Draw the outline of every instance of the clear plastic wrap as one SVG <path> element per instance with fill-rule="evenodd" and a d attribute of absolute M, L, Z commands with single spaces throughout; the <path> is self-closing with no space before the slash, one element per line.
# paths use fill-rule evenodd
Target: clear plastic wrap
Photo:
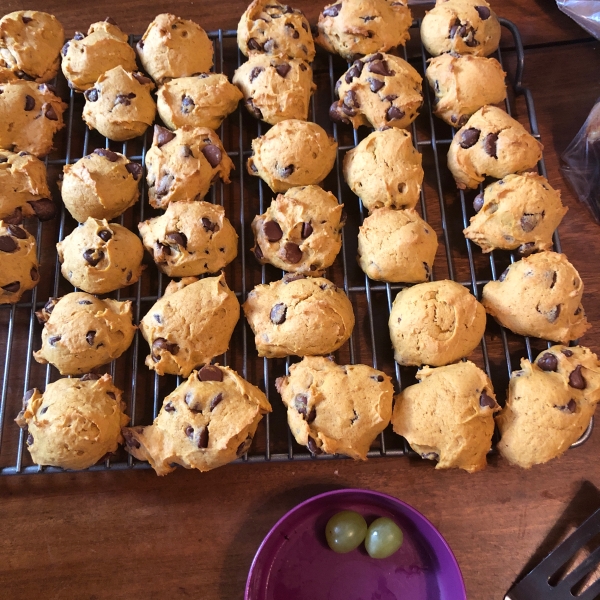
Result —
<path fill-rule="evenodd" d="M 558 8 L 570 17 L 589 33 L 600 40 L 600 2 L 597 0 L 557 0 Z"/>
<path fill-rule="evenodd" d="M 600 99 L 598 99 L 581 129 L 561 156 L 563 163 L 561 170 L 573 188 L 579 199 L 588 206 L 597 222 L 600 223 Z"/>

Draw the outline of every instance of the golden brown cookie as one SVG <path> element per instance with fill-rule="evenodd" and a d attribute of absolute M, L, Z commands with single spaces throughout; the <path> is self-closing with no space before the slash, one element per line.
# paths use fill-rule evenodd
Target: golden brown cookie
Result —
<path fill-rule="evenodd" d="M 265 413 L 271 412 L 271 407 L 263 391 L 246 381 L 230 368 L 218 365 L 208 365 L 191 373 L 189 378 L 164 399 L 161 409 L 153 424 L 145 427 L 131 427 L 123 430 L 128 452 L 140 460 L 148 460 L 158 475 L 164 475 L 174 470 L 176 465 L 206 471 L 225 465 L 247 452 L 250 447 L 258 425 Z"/>
<path fill-rule="evenodd" d="M 184 277 L 218 272 L 228 264 L 237 256 L 238 238 L 236 231 L 227 218 L 223 207 L 202 201 L 193 202 L 176 202 L 169 204 L 164 214 L 141 223 L 138 226 L 144 245 L 153 257 L 159 269 L 171 277 Z"/>
<path fill-rule="evenodd" d="M 154 88 L 154 84 L 146 77 L 140 73 L 126 71 L 120 65 L 102 74 L 91 88 L 86 90 L 84 94 L 86 102 L 81 116 L 90 129 L 95 129 L 104 136 L 115 141 L 125 141 L 142 135 L 153 122 L 156 114 L 156 106 L 150 93 Z"/>
<path fill-rule="evenodd" d="M 54 365 L 62 375 L 77 375 L 87 373 L 98 367 L 108 363 L 122 355 L 131 345 L 136 328 L 132 323 L 131 301 L 120 302 L 110 299 L 101 300 L 89 294 L 80 292 L 73 292 L 61 298 L 50 298 L 42 310 L 35 313 L 39 321 L 43 324 L 41 349 L 33 353 L 35 360 L 40 363 Z"/>
<path fill-rule="evenodd" d="M 152 349 L 146 360 L 146 365 L 160 375 L 167 373 L 188 377 L 193 369 L 209 363 L 213 358 L 227 351 L 233 330 L 239 318 L 240 310 L 239 303 L 234 293 L 226 285 L 224 274 L 217 276 L 200 279 L 189 277 L 178 282 L 172 281 L 167 287 L 164 294 L 152 307 L 140 323 L 140 331 Z"/>
<path fill-rule="evenodd" d="M 332 265 L 341 248 L 342 242 L 341 230 L 345 223 L 343 208 L 334 195 L 317 186 L 307 186 L 296 188 L 291 188 L 283 195 L 278 195 L 264 214 L 255 217 L 252 224 L 255 240 L 253 251 L 257 259 L 263 264 L 271 264 L 286 271 L 315 276 L 320 276 L 325 269 Z"/>
<path fill-rule="evenodd" d="M 501 455 L 513 464 L 526 468 L 546 462 L 559 456 L 581 437 L 588 426 L 600 399 L 600 365 L 597 357 L 589 348 L 581 347 L 552 346 L 537 357 L 534 363 L 521 359 L 521 370 L 513 372 L 510 379 L 506 406 L 495 419 L 501 434 L 501 439 L 497 446 Z"/>
<path fill-rule="evenodd" d="M 210 128 L 193 128 L 185 126 L 173 132 L 157 125 L 155 125 L 153 143 L 146 156 L 146 164 L 149 202 L 153 207 L 164 209 L 172 202 L 200 200 L 206 196 L 213 182 L 220 178 L 225 184 L 230 182 L 229 175 L 234 166 L 222 145 L 218 135 Z"/>
<path fill-rule="evenodd" d="M 121 225 L 89 217 L 83 225 L 77 228 L 56 245 L 62 274 L 73 286 L 93 294 L 107 293 L 136 283 L 145 267 L 142 263 L 143 255 L 143 246 L 138 236 Z"/>
<path fill-rule="evenodd" d="M 290 58 L 300 58 L 312 62 L 315 55 L 315 49 L 309 23 L 301 11 L 288 5 L 283 5 L 275 0 L 253 0 L 243 14 L 238 24 L 237 37 L 238 45 L 242 53 L 246 56 L 263 53 L 269 55 L 286 56 Z"/>
<path fill-rule="evenodd" d="M 370 445 L 389 423 L 392 412 L 393 386 L 391 378 L 381 371 L 362 364 L 350 365 L 337 365 L 331 358 L 317 357 L 305 357 L 302 361 L 291 366 L 288 376 L 277 379 L 276 386 L 287 409 L 288 424 L 294 437 L 299 444 L 304 445 L 314 454 L 343 454 L 358 460 L 366 460 Z"/>
<path fill-rule="evenodd" d="M 154 20 L 150 23 L 142 38 L 136 45 L 137 53 L 144 69 L 153 79 L 159 85 L 170 79 L 191 76 L 209 71 L 213 65 L 214 47 L 203 28 L 193 21 L 179 18 L 172 14 L 164 13 L 156 16 Z"/>
<path fill-rule="evenodd" d="M 336 158 L 337 142 L 315 123 L 291 119 L 276 124 L 267 133 L 252 141 L 253 155 L 248 159 L 247 166 L 249 174 L 261 177 L 274 192 L 284 192 L 291 187 L 318 184 L 327 176 L 333 167 Z"/>
<path fill-rule="evenodd" d="M 341 0 L 325 7 L 319 16 L 317 27 L 318 34 L 315 39 L 316 43 L 329 52 L 339 54 L 348 61 L 354 60 L 357 55 L 365 55 L 377 52 L 385 52 L 398 46 L 403 46 L 409 38 L 408 31 L 412 23 L 412 15 L 407 3 L 403 0 Z"/>
<path fill-rule="evenodd" d="M 102 74 L 120 65 L 125 71 L 133 72 L 137 69 L 135 52 L 128 42 L 128 37 L 109 17 L 107 20 L 91 24 L 86 35 L 80 32 L 76 32 L 73 38 L 62 47 L 62 71 L 71 88 L 77 91 L 84 91 L 92 87 Z"/>
<path fill-rule="evenodd" d="M 122 400 L 122 391 L 114 386 L 111 376 L 106 373 L 102 376 L 89 374 L 79 378 L 64 378 L 48 384 L 43 394 L 36 388 L 25 393 L 23 409 L 15 420 L 21 428 L 27 428 L 27 447 L 34 462 L 39 465 L 47 465 L 69 469 L 85 469 L 95 464 L 108 453 L 114 452 L 123 441 L 121 430 L 129 421 L 129 417 L 124 414 L 125 404 Z"/>
<path fill-rule="evenodd" d="M 0 304 L 14 304 L 20 299 L 24 292 L 33 288 L 38 284 L 39 278 L 36 239 L 24 229 L 16 225 L 8 224 L 0 219 Z"/>
<path fill-rule="evenodd" d="M 268 284 L 257 285 L 249 294 L 243 306 L 244 312 L 255 336 L 256 348 L 260 357 L 274 358 L 288 356 L 327 355 L 341 347 L 349 338 L 354 327 L 355 320 L 351 302 L 343 291 L 325 278 L 316 277 L 308 278 L 298 274 L 288 274 L 281 280 Z"/>
<path fill-rule="evenodd" d="M 500 410 L 489 377 L 472 362 L 468 361 L 436 368 L 424 367 L 417 372 L 416 377 L 419 383 L 408 387 L 396 396 L 392 420 L 393 430 L 407 439 L 412 448 L 424 458 L 437 461 L 436 468 L 461 468 L 471 473 L 486 468 L 486 456 L 491 447 L 491 441 L 494 430 L 494 413 Z"/>
<path fill-rule="evenodd" d="M 176 129 L 184 126 L 195 127 L 208 127 L 216 130 L 228 115 L 236 109 L 242 94 L 234 84 L 230 83 L 226 75 L 214 73 L 202 73 L 192 77 L 184 77 L 172 80 L 161 85 L 157 93 L 157 107 L 159 115 L 166 126 L 171 129 Z"/>
<path fill-rule="evenodd" d="M 471 218 L 470 224 L 463 232 L 466 238 L 470 239 L 480 246 L 485 254 L 497 248 L 511 250 L 518 248 L 521 254 L 528 254 L 535 251 L 552 249 L 552 236 L 568 209 L 562 205 L 560 191 L 553 189 L 545 178 L 533 173 L 526 173 L 522 175 L 509 175 L 485 188 L 484 192 L 476 197 L 473 204 L 477 214 Z"/>
<path fill-rule="evenodd" d="M 455 135 L 448 151 L 448 166 L 454 177 L 458 188 L 475 188 L 488 176 L 500 179 L 508 174 L 517 173 L 533 169 L 541 158 L 543 148 L 542 144 L 526 131 L 522 125 L 501 109 L 491 106 L 484 106 L 470 117 L 468 121 Z"/>
<path fill-rule="evenodd" d="M 395 360 L 402 365 L 423 365 L 440 366 L 449 364 L 469 355 L 480 342 L 485 332 L 486 318 L 485 309 L 465 287 L 451 280 L 442 280 L 418 284 L 400 291 L 394 301 L 389 319 L 389 326 Z"/>
<path fill-rule="evenodd" d="M 581 302 L 584 286 L 579 274 L 564 254 L 544 251 L 525 258 L 510 265 L 497 281 L 491 281 L 483 287 L 482 302 L 486 311 L 490 314 L 503 326 L 520 335 L 538 337 L 563 343 L 579 338 L 591 326 L 587 321 Z"/>

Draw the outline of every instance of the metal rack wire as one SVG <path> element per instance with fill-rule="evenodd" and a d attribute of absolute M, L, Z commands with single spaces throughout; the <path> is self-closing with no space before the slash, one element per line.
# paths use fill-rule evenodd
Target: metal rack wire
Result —
<path fill-rule="evenodd" d="M 338 156 L 334 169 L 323 185 L 345 204 L 348 220 L 343 232 L 343 249 L 326 276 L 345 290 L 354 305 L 357 326 L 350 340 L 335 356 L 340 363 L 364 362 L 395 376 L 396 391 L 414 383 L 415 368 L 404 368 L 394 362 L 386 324 L 395 294 L 406 286 L 373 282 L 357 267 L 355 258 L 357 230 L 366 215 L 360 202 L 344 183 L 341 171 L 343 155 L 370 132 L 330 123 L 327 110 L 334 97 L 335 82 L 348 66 L 340 59 L 319 51 L 313 68 L 318 90 L 312 99 L 311 118 L 332 133 L 338 142 Z M 55 245 L 77 225 L 63 207 L 55 222 L 25 224 L 37 240 L 41 282 L 16 305 L 0 305 L 0 369 L 2 385 L 0 393 L 0 475 L 63 471 L 52 467 L 33 465 L 24 444 L 26 436 L 13 421 L 20 409 L 23 392 L 33 387 L 43 388 L 59 376 L 54 367 L 39 365 L 32 360 L 32 351 L 40 345 L 41 328 L 34 315 L 51 296 L 58 297 L 74 290 L 61 276 Z M 450 278 L 462 284 L 479 298 L 484 284 L 498 276 L 515 258 L 513 253 L 495 251 L 486 257 L 461 234 L 472 213 L 469 193 L 457 190 L 445 166 L 445 155 L 455 131 L 431 115 L 431 93 L 425 83 L 423 112 L 412 126 L 414 144 L 422 154 L 426 174 L 420 201 L 420 212 L 440 236 L 440 247 L 431 278 Z M 283 273 L 269 266 L 259 266 L 249 253 L 253 240 L 250 225 L 253 216 L 266 210 L 271 194 L 264 183 L 246 173 L 245 162 L 252 152 L 250 142 L 267 128 L 240 107 L 219 129 L 220 138 L 236 166 L 231 186 L 215 185 L 209 199 L 224 206 L 240 237 L 240 255 L 226 270 L 227 281 L 242 303 L 254 285 L 279 279 Z M 235 462 L 322 460 L 342 457 L 325 455 L 316 458 L 293 440 L 286 421 L 285 410 L 274 388 L 275 378 L 286 373 L 294 359 L 257 359 L 250 329 L 242 318 L 235 329 L 229 351 L 216 362 L 230 365 L 250 381 L 264 389 L 275 411 L 262 420 L 249 453 Z M 55 199 L 60 197 L 56 185 L 65 164 L 71 164 L 97 147 L 112 148 L 145 166 L 145 154 L 151 143 L 151 130 L 141 138 L 118 145 L 86 129 L 81 119 L 83 99 L 69 89 L 61 76 L 56 83 L 62 97 L 69 96 L 69 107 L 65 115 L 67 127 L 56 139 L 57 148 L 46 160 Z M 116 385 L 123 390 L 132 424 L 149 424 L 159 411 L 163 398 L 182 381 L 174 376 L 159 377 L 144 366 L 145 342 L 138 331 L 128 352 L 102 370 L 111 373 Z M 512 334 L 494 323 L 490 323 L 479 348 L 471 358 L 489 373 L 500 400 L 516 361 L 524 356 L 530 360 L 549 343 Z M 501 24 L 515 46 L 505 58 L 499 50 L 496 56 L 506 70 L 512 72 L 512 91 L 505 108 L 511 115 L 522 99 L 532 135 L 540 139 L 531 92 L 522 85 L 524 54 L 518 29 L 510 22 L 501 18 Z M 136 324 L 162 294 L 168 281 L 148 259 L 148 267 L 137 284 L 108 295 L 119 300 L 131 300 Z M 236 45 L 236 31 L 218 31 L 209 34 L 215 45 L 215 71 L 231 74 L 244 60 Z M 407 442 L 387 429 L 372 446 L 369 456 L 401 457 L 411 452 Z M 423 75 L 428 57 L 419 39 L 419 21 L 411 27 L 411 41 L 404 50 L 404 57 Z M 146 203 L 147 189 L 143 182 L 139 203 L 120 218 L 120 223 L 135 231 L 137 223 L 156 214 Z M 150 467 L 120 450 L 89 470 L 116 470 Z M 577 444 L 583 443 L 591 433 L 593 421 Z M 540 174 L 546 175 L 543 159 L 538 166 Z M 560 241 L 555 233 L 555 248 L 560 252 Z M 139 38 L 130 37 L 131 45 Z"/>

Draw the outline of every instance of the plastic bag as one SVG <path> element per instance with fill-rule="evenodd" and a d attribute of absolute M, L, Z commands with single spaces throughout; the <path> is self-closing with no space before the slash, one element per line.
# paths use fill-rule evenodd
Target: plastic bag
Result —
<path fill-rule="evenodd" d="M 600 2 L 597 0 L 557 0 L 557 4 L 559 9 L 570 17 L 589 33 L 600 40 Z"/>
<path fill-rule="evenodd" d="M 587 205 L 597 222 L 600 223 L 600 99 L 598 99 L 583 126 L 570 144 L 561 156 L 564 163 L 561 169 L 580 200 Z"/>

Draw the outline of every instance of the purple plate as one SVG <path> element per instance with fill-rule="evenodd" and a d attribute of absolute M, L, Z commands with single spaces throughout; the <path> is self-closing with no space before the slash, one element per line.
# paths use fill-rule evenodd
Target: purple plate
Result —
<path fill-rule="evenodd" d="M 453 554 L 443 537 L 425 517 L 408 505 L 393 497 L 378 492 L 356 489 L 343 489 L 318 495 L 296 506 L 277 522 L 262 542 L 254 558 L 246 584 L 245 600 L 466 600 L 466 593 L 460 570 Z M 326 524 L 330 517 L 342 510 L 353 510 L 363 515 L 369 524 L 379 516 L 390 517 L 400 526 L 404 535 L 403 545 L 396 553 L 385 559 L 374 559 L 368 556 L 363 545 L 348 554 L 338 554 L 329 549 L 325 537 Z"/>

